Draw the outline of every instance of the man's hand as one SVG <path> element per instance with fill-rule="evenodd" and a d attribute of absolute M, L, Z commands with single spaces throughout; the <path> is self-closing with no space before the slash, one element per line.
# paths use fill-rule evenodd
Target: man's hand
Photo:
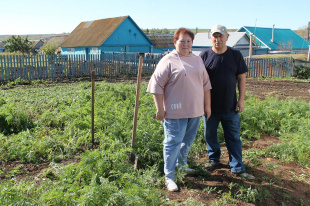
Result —
<path fill-rule="evenodd" d="M 239 114 L 240 113 L 244 111 L 244 102 L 242 101 L 238 101 L 236 105 L 236 110 Z"/>
<path fill-rule="evenodd" d="M 206 110 L 205 108 L 205 116 L 207 120 L 210 118 L 211 114 L 211 108 L 207 108 Z"/>

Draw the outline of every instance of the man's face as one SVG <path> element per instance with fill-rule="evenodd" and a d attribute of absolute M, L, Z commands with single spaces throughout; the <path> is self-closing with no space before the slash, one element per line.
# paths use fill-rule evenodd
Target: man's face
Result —
<path fill-rule="evenodd" d="M 217 32 L 215 33 L 211 36 L 211 38 L 213 45 L 216 49 L 220 49 L 224 48 L 228 39 L 228 36 L 230 35 L 226 34 L 222 34 Z"/>

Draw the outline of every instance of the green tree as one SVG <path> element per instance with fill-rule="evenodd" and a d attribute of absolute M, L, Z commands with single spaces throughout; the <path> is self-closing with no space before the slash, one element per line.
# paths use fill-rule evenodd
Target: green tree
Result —
<path fill-rule="evenodd" d="M 42 45 L 41 50 L 45 53 L 43 54 L 49 55 L 53 55 L 55 54 L 55 50 L 58 48 L 57 43 L 57 41 L 55 40 L 51 42 L 49 42 L 45 41 L 43 47 Z"/>
<path fill-rule="evenodd" d="M 8 44 L 4 46 L 6 50 L 6 51 L 11 52 L 18 52 L 18 51 L 23 53 L 23 55 L 30 52 L 32 47 L 32 43 L 28 40 L 28 36 L 27 36 L 23 38 L 19 36 L 15 37 L 14 35 L 6 41 L 10 44 Z"/>

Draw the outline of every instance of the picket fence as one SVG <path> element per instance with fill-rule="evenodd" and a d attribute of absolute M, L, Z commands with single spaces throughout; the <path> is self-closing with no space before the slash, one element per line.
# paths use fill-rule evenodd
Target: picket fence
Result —
<path fill-rule="evenodd" d="M 19 78 L 26 80 L 53 79 L 69 78 L 90 77 L 93 70 L 95 71 L 96 76 L 109 77 L 135 75 L 137 72 L 140 55 L 143 55 L 143 65 L 142 74 L 147 75 L 153 73 L 159 61 L 164 55 L 162 54 L 146 54 L 110 53 L 100 53 L 102 54 L 82 55 L 4 55 L 0 55 L 0 81 L 13 81 Z M 249 69 L 247 76 L 252 77 L 259 77 L 263 76 L 268 77 L 285 77 L 293 75 L 293 58 L 261 59 L 251 59 L 245 58 L 245 61 Z"/>

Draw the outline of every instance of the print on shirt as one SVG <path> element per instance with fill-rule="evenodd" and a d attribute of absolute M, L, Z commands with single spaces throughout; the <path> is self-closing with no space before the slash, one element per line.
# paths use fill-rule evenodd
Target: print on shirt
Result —
<path fill-rule="evenodd" d="M 171 104 L 171 109 L 173 110 L 177 109 L 181 109 L 182 107 L 181 106 L 181 102 L 176 104 Z"/>

